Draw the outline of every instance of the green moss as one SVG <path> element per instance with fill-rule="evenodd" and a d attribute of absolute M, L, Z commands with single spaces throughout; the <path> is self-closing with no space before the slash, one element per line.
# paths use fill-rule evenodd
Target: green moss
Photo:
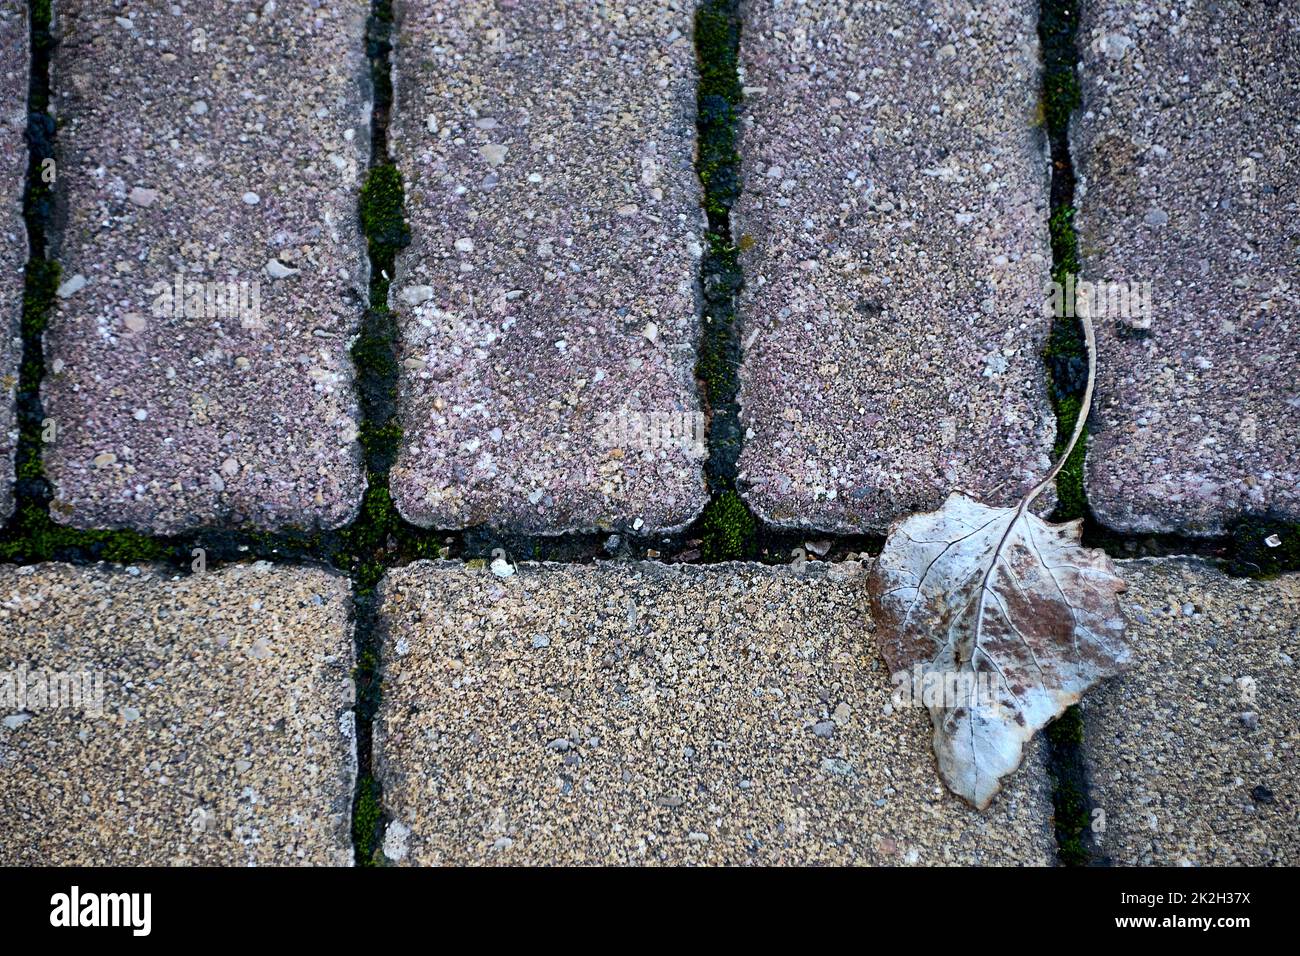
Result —
<path fill-rule="evenodd" d="M 730 209 L 741 192 L 740 161 L 737 149 L 737 127 L 743 96 L 738 70 L 740 23 L 737 0 L 703 0 L 695 10 L 695 39 L 699 77 L 696 106 L 698 139 L 696 167 L 703 189 L 703 203 L 708 220 L 705 252 L 701 266 L 701 283 L 704 295 L 703 325 L 697 348 L 696 374 L 709 424 L 705 475 L 714 496 L 733 488 L 743 436 L 737 398 L 741 351 L 735 313 L 735 297 L 742 285 L 738 251 L 730 235 Z"/>
<path fill-rule="evenodd" d="M 32 29 L 32 38 L 34 50 L 39 53 L 47 55 L 55 44 L 51 33 L 52 17 L 52 0 L 32 0 L 30 5 Z M 34 104 L 40 109 L 45 109 L 45 103 Z"/>
<path fill-rule="evenodd" d="M 400 442 L 403 432 L 401 426 L 394 418 L 385 423 L 378 423 L 370 421 L 363 422 L 358 437 L 364 452 L 369 456 L 394 449 Z"/>
<path fill-rule="evenodd" d="M 1053 211 L 1049 220 L 1049 232 L 1054 264 L 1053 269 L 1053 280 L 1064 285 L 1067 275 L 1078 275 L 1080 267 L 1077 232 L 1074 223 L 1076 212 L 1073 206 L 1066 205 Z"/>
<path fill-rule="evenodd" d="M 1053 777 L 1055 785 L 1053 791 L 1054 821 L 1057 839 L 1057 854 L 1060 865 L 1072 867 L 1086 866 L 1091 860 L 1084 837 L 1089 825 L 1088 807 L 1085 795 L 1077 788 Z"/>
<path fill-rule="evenodd" d="M 1229 571 L 1234 574 L 1265 579 L 1292 572 L 1300 572 L 1300 523 L 1266 518 L 1250 517 L 1239 521 L 1231 528 L 1229 534 L 1232 546 L 1232 557 L 1229 563 Z"/>
<path fill-rule="evenodd" d="M 352 357 L 360 374 L 391 376 L 398 372 L 392 343 L 396 334 L 395 318 L 387 308 L 381 305 L 371 309 L 363 328 L 352 348 Z"/>
<path fill-rule="evenodd" d="M 1084 737 L 1084 721 L 1081 708 L 1076 705 L 1069 707 L 1054 721 L 1047 726 L 1045 733 L 1052 745 L 1067 747 L 1077 747 L 1082 746 Z"/>
<path fill-rule="evenodd" d="M 706 313 L 706 322 L 698 349 L 696 368 L 696 377 L 706 383 L 711 397 L 716 403 L 719 397 L 734 396 L 738 387 L 739 348 L 735 342 L 731 327 L 734 317 L 731 312 L 730 299 L 740 284 L 740 273 L 736 247 L 727 242 L 725 237 L 710 231 L 706 236 L 706 269 L 712 278 L 708 290 L 709 308 Z"/>
<path fill-rule="evenodd" d="M 1061 2 L 1044 2 L 1040 11 L 1039 26 L 1040 41 L 1044 63 L 1044 85 L 1042 97 L 1043 114 L 1051 134 L 1058 137 L 1067 135 L 1070 116 L 1081 103 L 1081 93 L 1075 64 L 1077 59 L 1076 38 L 1078 27 L 1078 11 L 1073 4 Z"/>
<path fill-rule="evenodd" d="M 344 563 L 350 566 L 354 575 L 358 595 L 369 596 L 385 571 L 384 558 L 392 535 L 400 529 L 402 522 L 392 502 L 386 483 L 370 484 L 365 493 L 359 519 L 340 532 L 339 538 Z"/>
<path fill-rule="evenodd" d="M 1091 825 L 1090 808 L 1083 784 L 1082 748 L 1084 739 L 1084 722 L 1081 708 L 1076 705 L 1068 708 L 1044 730 L 1052 751 L 1050 761 L 1053 785 L 1054 822 L 1058 845 L 1058 859 L 1063 866 L 1084 866 L 1090 862 L 1087 834 Z"/>
<path fill-rule="evenodd" d="M 365 775 L 359 780 L 355 801 L 352 829 L 356 863 L 360 866 L 376 866 L 381 864 L 382 792 L 378 783 L 371 775 Z"/>
<path fill-rule="evenodd" d="M 704 204 L 711 221 L 725 217 L 740 191 L 739 156 L 736 147 L 737 113 L 743 97 L 737 70 L 737 55 L 740 25 L 733 0 L 705 0 L 697 9 L 695 21 L 695 38 L 699 76 L 697 91 L 697 124 L 699 135 L 697 170 L 705 191 Z"/>
<path fill-rule="evenodd" d="M 406 246 L 410 240 L 410 233 L 403 214 L 404 192 L 400 173 L 394 164 L 372 166 L 368 173 L 360 195 L 360 217 L 363 231 L 367 238 L 373 263 L 393 274 L 391 265 L 397 251 Z"/>
<path fill-rule="evenodd" d="M 1070 114 L 1081 104 L 1081 94 L 1079 82 L 1073 70 L 1050 72 L 1045 78 L 1044 91 L 1044 114 L 1049 127 L 1068 125 Z"/>
<path fill-rule="evenodd" d="M 1073 432 L 1081 407 L 1082 394 L 1086 385 L 1088 360 L 1081 323 L 1074 316 L 1058 316 L 1053 321 L 1044 354 L 1052 384 L 1051 395 L 1057 422 L 1057 439 L 1053 457 L 1059 457 Z M 1085 517 L 1088 511 L 1084 481 L 1084 462 L 1087 435 L 1086 429 L 1057 477 L 1058 506 L 1053 516 L 1055 520 L 1066 521 Z M 1062 287 L 1077 274 L 1079 266 L 1077 235 L 1074 226 L 1074 207 L 1066 205 L 1058 208 L 1051 215 L 1050 232 L 1054 263 L 1053 280 Z"/>
<path fill-rule="evenodd" d="M 391 52 L 392 8 L 392 0 L 374 0 L 371 13 L 367 23 L 367 54 L 371 64 L 371 74 L 374 104 L 377 110 L 387 110 L 392 101 L 392 85 L 388 59 Z"/>
<path fill-rule="evenodd" d="M 757 522 L 744 501 L 735 491 L 727 491 L 708 505 L 702 519 L 703 538 L 701 548 L 702 557 L 707 561 L 742 560 L 753 559 L 756 555 Z"/>
<path fill-rule="evenodd" d="M 24 298 L 22 320 L 22 328 L 24 336 L 39 336 L 46 330 L 49 314 L 54 304 L 57 289 L 60 281 L 61 268 L 58 262 L 45 259 L 33 259 L 28 264 L 25 273 Z"/>
<path fill-rule="evenodd" d="M 1086 428 L 1057 477 L 1056 486 L 1058 502 L 1053 518 L 1058 521 L 1071 521 L 1085 517 L 1088 508 L 1084 483 L 1084 462 L 1087 433 Z M 1058 433 L 1053 455 L 1059 458 L 1073 432 L 1081 409 L 1081 398 L 1067 395 L 1056 402 L 1056 411 L 1058 422 Z"/>
<path fill-rule="evenodd" d="M 43 503 L 32 499 L 22 501 L 8 531 L 0 545 L 0 560 L 30 563 L 77 557 L 92 560 L 103 560 L 124 563 L 144 563 L 162 560 L 173 550 L 168 543 L 128 530 L 82 530 L 60 525 L 52 521 Z"/>

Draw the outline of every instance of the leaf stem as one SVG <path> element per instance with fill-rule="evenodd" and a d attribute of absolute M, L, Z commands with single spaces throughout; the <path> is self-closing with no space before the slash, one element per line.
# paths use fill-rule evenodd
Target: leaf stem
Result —
<path fill-rule="evenodd" d="M 1020 507 L 1021 511 L 1027 510 L 1030 504 L 1053 482 L 1071 455 L 1083 432 L 1089 415 L 1093 396 L 1097 366 L 1096 345 L 1093 325 L 1085 307 L 1078 317 L 1083 330 L 1088 362 L 1088 374 L 1085 388 L 1071 437 L 1053 466 L 1039 484 L 1029 491 L 1022 501 Z"/>

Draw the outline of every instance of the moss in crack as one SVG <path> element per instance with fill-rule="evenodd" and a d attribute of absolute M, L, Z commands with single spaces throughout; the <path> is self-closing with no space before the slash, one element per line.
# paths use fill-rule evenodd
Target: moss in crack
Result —
<path fill-rule="evenodd" d="M 1084 483 L 1084 460 L 1087 434 L 1085 430 L 1058 474 L 1056 483 L 1057 505 L 1052 517 L 1057 521 L 1071 521 L 1084 518 L 1089 514 Z M 1060 457 L 1074 430 L 1081 408 L 1081 399 L 1074 396 L 1057 397 L 1055 402 L 1058 427 L 1054 456 Z"/>
<path fill-rule="evenodd" d="M 708 222 L 705 254 L 701 263 L 701 283 L 704 300 L 703 322 L 695 373 L 708 419 L 708 456 L 704 467 L 712 499 L 694 530 L 701 539 L 701 555 L 705 561 L 751 558 L 757 555 L 758 523 L 734 487 L 744 432 L 739 421 L 738 372 L 742 356 L 734 303 L 743 283 L 738 245 L 731 240 L 730 211 L 741 190 L 740 160 L 737 148 L 737 127 L 743 96 L 738 69 L 738 52 L 741 26 L 737 0 L 703 0 L 697 8 L 694 29 L 699 79 L 697 90 L 697 171 L 703 190 L 703 203 Z"/>
<path fill-rule="evenodd" d="M 380 164 L 370 168 L 360 194 L 360 215 L 363 231 L 367 238 L 373 264 L 388 272 L 391 278 L 393 260 L 397 252 L 410 242 L 410 233 L 403 214 L 404 192 L 400 173 L 394 164 Z"/>
<path fill-rule="evenodd" d="M 1074 221 L 1076 212 L 1073 206 L 1065 205 L 1054 210 L 1049 218 L 1049 233 L 1053 259 L 1053 279 L 1063 285 L 1068 275 L 1078 275 L 1080 266 L 1078 241 Z"/>
<path fill-rule="evenodd" d="M 1232 557 L 1228 566 L 1229 574 L 1266 579 L 1293 572 L 1300 572 L 1300 523 L 1265 516 L 1244 518 L 1235 523 L 1229 533 Z"/>
<path fill-rule="evenodd" d="M 703 536 L 701 546 L 701 555 L 705 561 L 748 560 L 756 558 L 757 523 L 741 496 L 734 491 L 726 491 L 707 506 L 701 521 Z"/>
<path fill-rule="evenodd" d="M 367 54 L 371 64 L 371 75 L 375 109 L 386 112 L 392 101 L 392 83 L 388 65 L 391 52 L 392 8 L 392 0 L 372 0 L 372 8 L 367 24 Z"/>
<path fill-rule="evenodd" d="M 44 436 L 43 417 L 39 406 L 38 393 L 43 370 L 43 358 L 40 343 L 47 326 L 50 312 L 54 306 L 55 293 L 60 281 L 59 263 L 41 258 L 32 258 L 26 267 L 21 330 L 24 349 L 19 371 L 18 398 L 20 413 L 20 439 L 16 457 L 16 476 L 20 483 L 20 497 L 35 497 L 47 492 L 44 485 L 40 451 Z"/>
<path fill-rule="evenodd" d="M 382 812 L 382 792 L 378 783 L 371 775 L 367 774 L 360 778 L 355 799 L 352 833 L 357 859 L 362 865 L 378 865 L 382 862 L 381 847 Z"/>
<path fill-rule="evenodd" d="M 695 21 L 695 37 L 699 75 L 697 98 L 697 124 L 699 135 L 698 173 L 705 192 L 704 204 L 712 225 L 715 218 L 725 218 L 740 191 L 739 158 L 736 146 L 737 111 L 743 98 L 737 67 L 737 55 L 740 25 L 735 0 L 704 0 L 697 9 Z"/>
<path fill-rule="evenodd" d="M 738 258 L 738 249 L 720 234 L 711 231 L 706 234 L 705 295 L 709 322 L 705 329 L 696 364 L 696 376 L 709 383 L 710 391 L 719 396 L 735 396 L 738 387 L 737 370 L 738 349 L 733 350 L 734 337 L 729 334 L 729 325 L 734 318 L 731 307 L 732 299 L 742 284 Z"/>
<path fill-rule="evenodd" d="M 1053 456 L 1059 457 L 1073 433 L 1082 405 L 1082 396 L 1087 384 L 1088 360 L 1082 326 L 1078 319 L 1059 308 L 1050 331 L 1044 355 L 1051 384 L 1050 395 L 1057 421 L 1057 438 Z M 1058 476 L 1056 486 L 1059 503 L 1052 517 L 1059 522 L 1085 518 L 1089 513 L 1084 482 L 1084 460 L 1086 452 L 1087 433 L 1086 428 Z M 1074 208 L 1066 205 L 1054 211 L 1049 222 L 1054 263 L 1052 274 L 1064 306 L 1063 290 L 1075 280 L 1079 268 L 1077 235 L 1074 226 Z"/>
<path fill-rule="evenodd" d="M 19 506 L 0 544 L 0 561 L 30 563 L 58 560 L 102 560 L 126 563 L 140 563 L 178 559 L 183 550 L 173 542 L 154 538 L 129 530 L 82 530 L 60 525 L 52 521 L 43 502 L 36 500 L 25 500 Z"/>
<path fill-rule="evenodd" d="M 739 421 L 738 388 L 738 371 L 741 359 L 741 346 L 735 332 L 734 297 L 740 287 L 741 278 L 736 249 L 724 236 L 711 231 L 707 236 L 706 254 L 702 266 L 705 306 L 695 371 L 709 415 L 709 446 L 705 469 L 710 488 L 716 493 L 732 487 L 743 436 Z"/>
<path fill-rule="evenodd" d="M 1052 202 L 1049 231 L 1053 263 L 1051 275 L 1057 291 L 1057 306 L 1065 306 L 1065 289 L 1075 282 L 1080 269 L 1079 247 L 1073 202 L 1074 176 L 1068 153 L 1068 127 L 1070 114 L 1080 103 L 1079 85 L 1074 65 L 1077 16 L 1066 4 L 1047 1 L 1043 5 L 1039 28 L 1043 46 L 1045 110 L 1053 157 Z M 1051 384 L 1050 397 L 1057 420 L 1056 458 L 1061 455 L 1077 423 L 1088 378 L 1088 359 L 1082 325 L 1068 310 L 1058 307 L 1050 330 L 1044 356 Z M 1058 505 L 1052 517 L 1059 521 L 1082 519 L 1089 515 L 1084 479 L 1087 434 L 1086 429 L 1056 478 Z"/>
<path fill-rule="evenodd" d="M 436 533 L 412 526 L 402 519 L 391 499 L 387 485 L 375 483 L 368 488 L 364 496 L 360 515 L 354 523 L 338 532 L 336 564 L 349 569 L 353 575 L 357 595 L 361 598 L 369 598 L 388 567 L 414 560 L 426 559 L 435 560 L 443 556 L 443 550 Z"/>
<path fill-rule="evenodd" d="M 1070 116 L 1081 103 L 1081 91 L 1079 81 L 1073 68 L 1051 69 L 1050 64 L 1044 79 L 1044 118 L 1050 128 L 1068 126 Z"/>
<path fill-rule="evenodd" d="M 398 369 L 393 343 L 397 334 L 395 318 L 385 306 L 378 306 L 369 310 L 351 350 L 351 355 L 356 371 L 356 381 L 363 412 L 358 438 L 373 484 L 376 477 L 386 475 L 394 460 L 403 434 L 396 413 Z"/>
<path fill-rule="evenodd" d="M 1059 862 L 1065 866 L 1085 866 L 1091 862 L 1091 811 L 1087 793 L 1082 751 L 1084 732 L 1084 723 L 1081 708 L 1074 704 L 1044 730 L 1050 746 L 1049 767 L 1053 785 L 1054 824 L 1057 840 Z"/>
<path fill-rule="evenodd" d="M 1090 862 L 1090 856 L 1084 837 L 1088 824 L 1087 796 L 1075 786 L 1063 783 L 1059 778 L 1053 777 L 1054 786 L 1053 795 L 1054 822 L 1056 834 L 1058 860 L 1062 866 L 1073 867 L 1087 866 Z"/>
<path fill-rule="evenodd" d="M 394 506 L 388 488 L 388 472 L 395 460 L 403 434 L 397 414 L 398 370 L 395 347 L 399 332 L 395 316 L 386 305 L 397 252 L 411 241 L 404 215 L 404 189 L 397 167 L 384 162 L 369 169 L 359 200 L 359 217 L 367 242 L 371 262 L 370 305 L 352 349 L 362 414 L 358 437 L 367 464 L 368 484 L 358 520 L 339 534 L 339 562 L 353 571 L 358 597 L 369 598 L 391 559 L 398 557 L 437 557 L 441 551 L 431 539 L 405 523 Z M 383 64 L 375 70 L 387 75 L 385 47 Z"/>

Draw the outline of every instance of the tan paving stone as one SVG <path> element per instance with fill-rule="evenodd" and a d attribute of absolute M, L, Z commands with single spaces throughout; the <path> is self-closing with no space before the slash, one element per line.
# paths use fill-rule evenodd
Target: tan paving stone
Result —
<path fill-rule="evenodd" d="M 0 568 L 0 816 L 5 822 L 0 865 L 350 865 L 350 816 L 356 775 L 351 594 L 346 578 L 319 570 L 259 563 L 175 579 L 147 569 L 50 564 Z"/>
<path fill-rule="evenodd" d="M 507 578 L 453 564 L 418 563 L 390 573 L 381 585 L 385 633 L 382 707 L 375 724 L 376 767 L 391 820 L 383 846 L 388 857 L 407 864 L 576 864 L 1049 863 L 1056 858 L 1042 751 L 1036 746 L 989 811 L 981 815 L 943 789 L 933 760 L 929 714 L 920 707 L 892 710 L 890 682 L 871 642 L 863 569 L 856 562 L 795 571 L 739 563 L 706 567 L 633 564 L 587 566 L 529 565 Z"/>
<path fill-rule="evenodd" d="M 1300 690 L 1300 574 L 1266 582 L 1229 578 L 1208 564 L 1188 558 L 1120 562 L 1121 573 L 1130 586 L 1123 599 L 1136 665 L 1130 673 L 1105 684 L 1085 701 L 1085 744 L 1093 801 L 1105 813 L 1100 848 L 1114 863 L 1138 865 L 1296 865 L 1300 860 L 1300 741 L 1293 712 Z"/>

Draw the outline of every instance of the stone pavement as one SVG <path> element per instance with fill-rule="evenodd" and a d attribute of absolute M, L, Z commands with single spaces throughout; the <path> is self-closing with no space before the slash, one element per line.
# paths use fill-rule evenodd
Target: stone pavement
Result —
<path fill-rule="evenodd" d="M 736 563 L 705 567 L 636 563 L 523 566 L 508 576 L 454 562 L 421 562 L 390 572 L 381 588 L 383 691 L 375 726 L 375 771 L 384 788 L 385 856 L 394 863 L 1052 863 L 1051 803 L 1041 738 L 986 814 L 975 812 L 943 789 L 935 772 L 925 709 L 898 706 L 872 640 L 860 561 L 795 569 Z M 256 563 L 180 579 L 137 567 L 44 565 L 0 569 L 0 808 L 14 835 L 0 850 L 2 863 L 347 863 L 352 856 L 347 824 L 355 777 L 350 594 L 346 579 L 321 571 Z M 1103 687 L 1086 704 L 1085 750 L 1095 803 L 1105 812 L 1100 849 L 1118 863 L 1296 863 L 1296 736 L 1285 709 L 1296 696 L 1295 655 L 1300 649 L 1300 576 L 1266 583 L 1234 579 L 1189 558 L 1120 563 L 1139 666 Z"/>
<path fill-rule="evenodd" d="M 1078 217 L 1083 275 L 1088 281 L 1114 283 L 1116 292 L 1150 282 L 1150 314 L 1120 300 L 1096 321 L 1100 372 L 1087 479 L 1088 499 L 1101 522 L 1120 530 L 1216 534 L 1238 516 L 1270 510 L 1300 520 L 1300 232 L 1295 195 L 1300 188 L 1300 132 L 1295 121 L 1300 78 L 1300 9 L 1293 4 L 1218 3 L 1187 6 L 1097 0 L 1084 4 L 1080 40 L 1083 110 L 1076 115 L 1074 156 L 1081 180 Z"/>
<path fill-rule="evenodd" d="M 390 573 L 382 589 L 385 634 L 383 701 L 375 727 L 377 769 L 390 815 L 383 851 L 393 861 L 411 864 L 952 864 L 1048 864 L 1056 854 L 1041 746 L 1035 748 L 988 813 L 980 814 L 944 790 L 934 766 L 929 715 L 923 707 L 892 707 L 893 688 L 872 642 L 863 569 L 858 562 L 808 567 L 806 573 L 747 564 L 672 567 L 654 563 L 591 566 L 531 565 L 504 579 L 487 570 L 424 562 Z"/>
<path fill-rule="evenodd" d="M 354 517 L 365 485 L 356 438 L 358 422 L 348 339 L 359 328 L 369 267 L 357 219 L 357 191 L 369 154 L 370 109 L 364 97 L 366 0 L 250 7 L 143 0 L 126 12 L 93 0 L 65 0 L 57 6 L 62 40 L 53 67 L 60 161 L 61 241 L 53 253 L 63 266 L 58 308 L 46 337 L 45 410 L 59 431 L 44 453 L 56 521 L 82 527 L 127 526 L 164 534 L 207 525 L 337 527 Z"/>
<path fill-rule="evenodd" d="M 251 560 L 186 576 L 137 564 L 0 566 L 0 863 L 351 863 L 357 777 L 369 766 L 382 786 L 382 856 L 391 863 L 1053 863 L 1056 851 L 1047 746 L 1040 738 L 988 812 L 976 813 L 941 787 L 924 708 L 896 707 L 870 632 L 861 541 L 840 538 L 807 551 L 838 560 L 804 565 L 403 563 L 448 544 L 471 553 L 489 527 L 503 539 L 593 530 L 648 536 L 687 529 L 706 504 L 706 384 L 695 381 L 706 221 L 695 167 L 697 71 L 691 0 L 587 4 L 569 0 L 395 0 L 394 104 L 372 115 L 365 0 L 223 4 L 61 0 L 52 97 L 59 161 L 49 255 L 63 270 L 44 344 L 40 397 L 56 434 L 40 448 L 55 523 L 180 535 L 180 552 L 195 532 L 339 528 L 353 522 L 366 489 L 353 344 L 368 300 L 370 268 L 357 210 L 372 134 L 389 134 L 412 237 L 390 278 L 401 386 L 398 413 L 396 463 L 350 533 L 305 540 L 292 567 L 251 561 L 291 551 L 270 534 L 233 538 Z M 873 533 L 958 489 L 1009 503 L 1046 470 L 1056 427 L 1046 394 L 1049 162 L 1041 120 L 1037 1 L 871 4 L 742 2 L 742 192 L 731 225 L 745 275 L 736 315 L 744 444 L 736 481 L 764 528 Z M 1086 489 L 1104 531 L 1211 534 L 1268 509 L 1297 518 L 1296 121 L 1297 14 L 1281 5 L 1224 3 L 1194 9 L 1093 0 L 1079 36 L 1084 105 L 1074 124 L 1085 279 L 1152 280 L 1153 317 L 1097 315 L 1101 370 Z M 1172 559 L 1123 563 L 1138 669 L 1088 698 L 1083 748 L 1108 858 L 1121 863 L 1297 863 L 1297 739 L 1284 710 L 1297 696 L 1298 578 L 1240 582 L 1205 564 Z M 23 5 L 0 0 L 0 516 L 10 513 L 26 226 L 22 217 L 28 45 Z M 78 559 L 140 546 L 26 520 L 6 527 L 5 553 Z M 30 675 L 53 669 L 64 692 L 86 673 L 104 692 L 102 713 L 32 697 Z M 382 687 L 374 723 L 351 685 L 378 657 Z M 374 616 L 354 606 L 386 566 Z M 43 501 L 28 482 L 23 515 Z M 355 569 L 357 585 L 319 565 Z"/>
<path fill-rule="evenodd" d="M 368 146 L 364 0 L 311 8 L 269 3 L 243 11 L 141 2 L 129 16 L 80 0 L 67 0 L 53 72 L 61 168 L 53 254 L 64 270 L 40 390 L 57 437 L 42 450 L 58 523 L 178 534 L 200 528 L 340 527 L 354 517 L 365 486 L 349 338 L 357 329 L 369 270 L 355 212 Z M 389 481 L 398 510 L 415 525 L 452 529 L 484 525 L 515 533 L 682 530 L 705 505 L 706 419 L 694 373 L 701 319 L 697 291 L 704 223 L 696 174 L 694 5 L 682 0 L 588 8 L 571 2 L 441 5 L 405 0 L 397 4 L 391 137 L 413 236 L 391 288 L 402 374 L 401 445 Z M 732 218 L 747 283 L 738 306 L 744 441 L 738 486 L 767 526 L 875 533 L 959 487 L 988 500 L 1010 500 L 1046 468 L 1055 428 L 1040 353 L 1050 320 L 1039 307 L 1051 267 L 1035 2 L 1017 0 L 993 10 L 961 0 L 857 9 L 829 0 L 814 4 L 742 4 L 742 193 Z M 1294 139 L 1284 95 L 1298 29 L 1294 11 L 1226 4 L 1171 20 L 1130 5 L 1090 3 L 1080 37 L 1085 104 L 1075 128 L 1084 278 L 1152 280 L 1158 321 L 1150 329 L 1099 316 L 1100 380 L 1087 482 L 1094 511 L 1113 530 L 1218 534 L 1244 513 L 1300 513 L 1295 334 Z M 13 379 L 21 224 L 11 202 L 4 231 L 14 258 L 0 267 L 0 380 Z M 0 404 L 0 469 L 12 467 L 13 399 Z M 4 6 L 10 60 L 26 57 L 20 16 Z M 10 196 L 16 201 L 22 152 L 10 133 Z M 11 99 L 21 99 L 21 69 L 7 67 Z M 13 483 L 0 473 L 0 510 L 9 510 Z"/>
<path fill-rule="evenodd" d="M 863 5 L 838 2 L 814 4 L 746 3 L 741 58 L 747 96 L 741 143 L 745 188 L 733 217 L 747 284 L 739 306 L 744 354 L 740 405 L 747 430 L 740 475 L 753 509 L 771 524 L 847 532 L 882 531 L 897 517 L 938 506 L 954 487 L 994 504 L 1012 503 L 1045 472 L 1055 433 L 1041 354 L 1050 322 L 1040 307 L 1051 266 L 1048 232 L 1048 165 L 1035 112 L 1041 86 L 1035 0 L 990 4 L 943 0 L 915 4 Z"/>
<path fill-rule="evenodd" d="M 28 256 L 27 230 L 23 219 L 23 199 L 29 154 L 24 137 L 27 124 L 27 94 L 30 71 L 29 33 L 24 2 L 1 0 L 0 5 L 0 197 L 0 523 L 7 519 L 13 509 L 14 457 L 17 437 L 16 400 L 21 348 L 20 326 L 22 311 L 25 266 Z"/>
<path fill-rule="evenodd" d="M 401 319 L 406 439 L 390 480 L 401 514 L 417 525 L 454 528 L 485 524 L 536 534 L 598 529 L 668 530 L 689 524 L 705 504 L 703 424 L 693 372 L 700 325 L 697 287 L 704 223 L 694 159 L 695 73 L 691 3 L 684 0 L 600 5 L 564 0 L 537 5 L 519 2 L 405 0 L 399 5 L 393 134 L 397 162 L 405 178 L 413 242 L 400 258 L 391 300 Z"/>
<path fill-rule="evenodd" d="M 350 584 L 340 575 L 303 568 L 274 568 L 262 562 L 180 579 L 132 567 L 46 565 L 0 568 L 0 689 L 6 696 L 0 728 L 0 815 L 6 822 L 0 865 L 350 864 L 350 812 L 356 773 Z"/>
<path fill-rule="evenodd" d="M 1266 582 L 1228 578 L 1200 561 L 1166 559 L 1122 562 L 1121 571 L 1129 586 L 1124 602 L 1137 664 L 1130 673 L 1105 685 L 1085 702 L 1085 746 L 1094 803 L 1105 813 L 1099 848 L 1115 863 L 1139 865 L 1296 865 L 1300 858 L 1300 742 L 1293 711 L 1300 694 L 1300 574 Z"/>

